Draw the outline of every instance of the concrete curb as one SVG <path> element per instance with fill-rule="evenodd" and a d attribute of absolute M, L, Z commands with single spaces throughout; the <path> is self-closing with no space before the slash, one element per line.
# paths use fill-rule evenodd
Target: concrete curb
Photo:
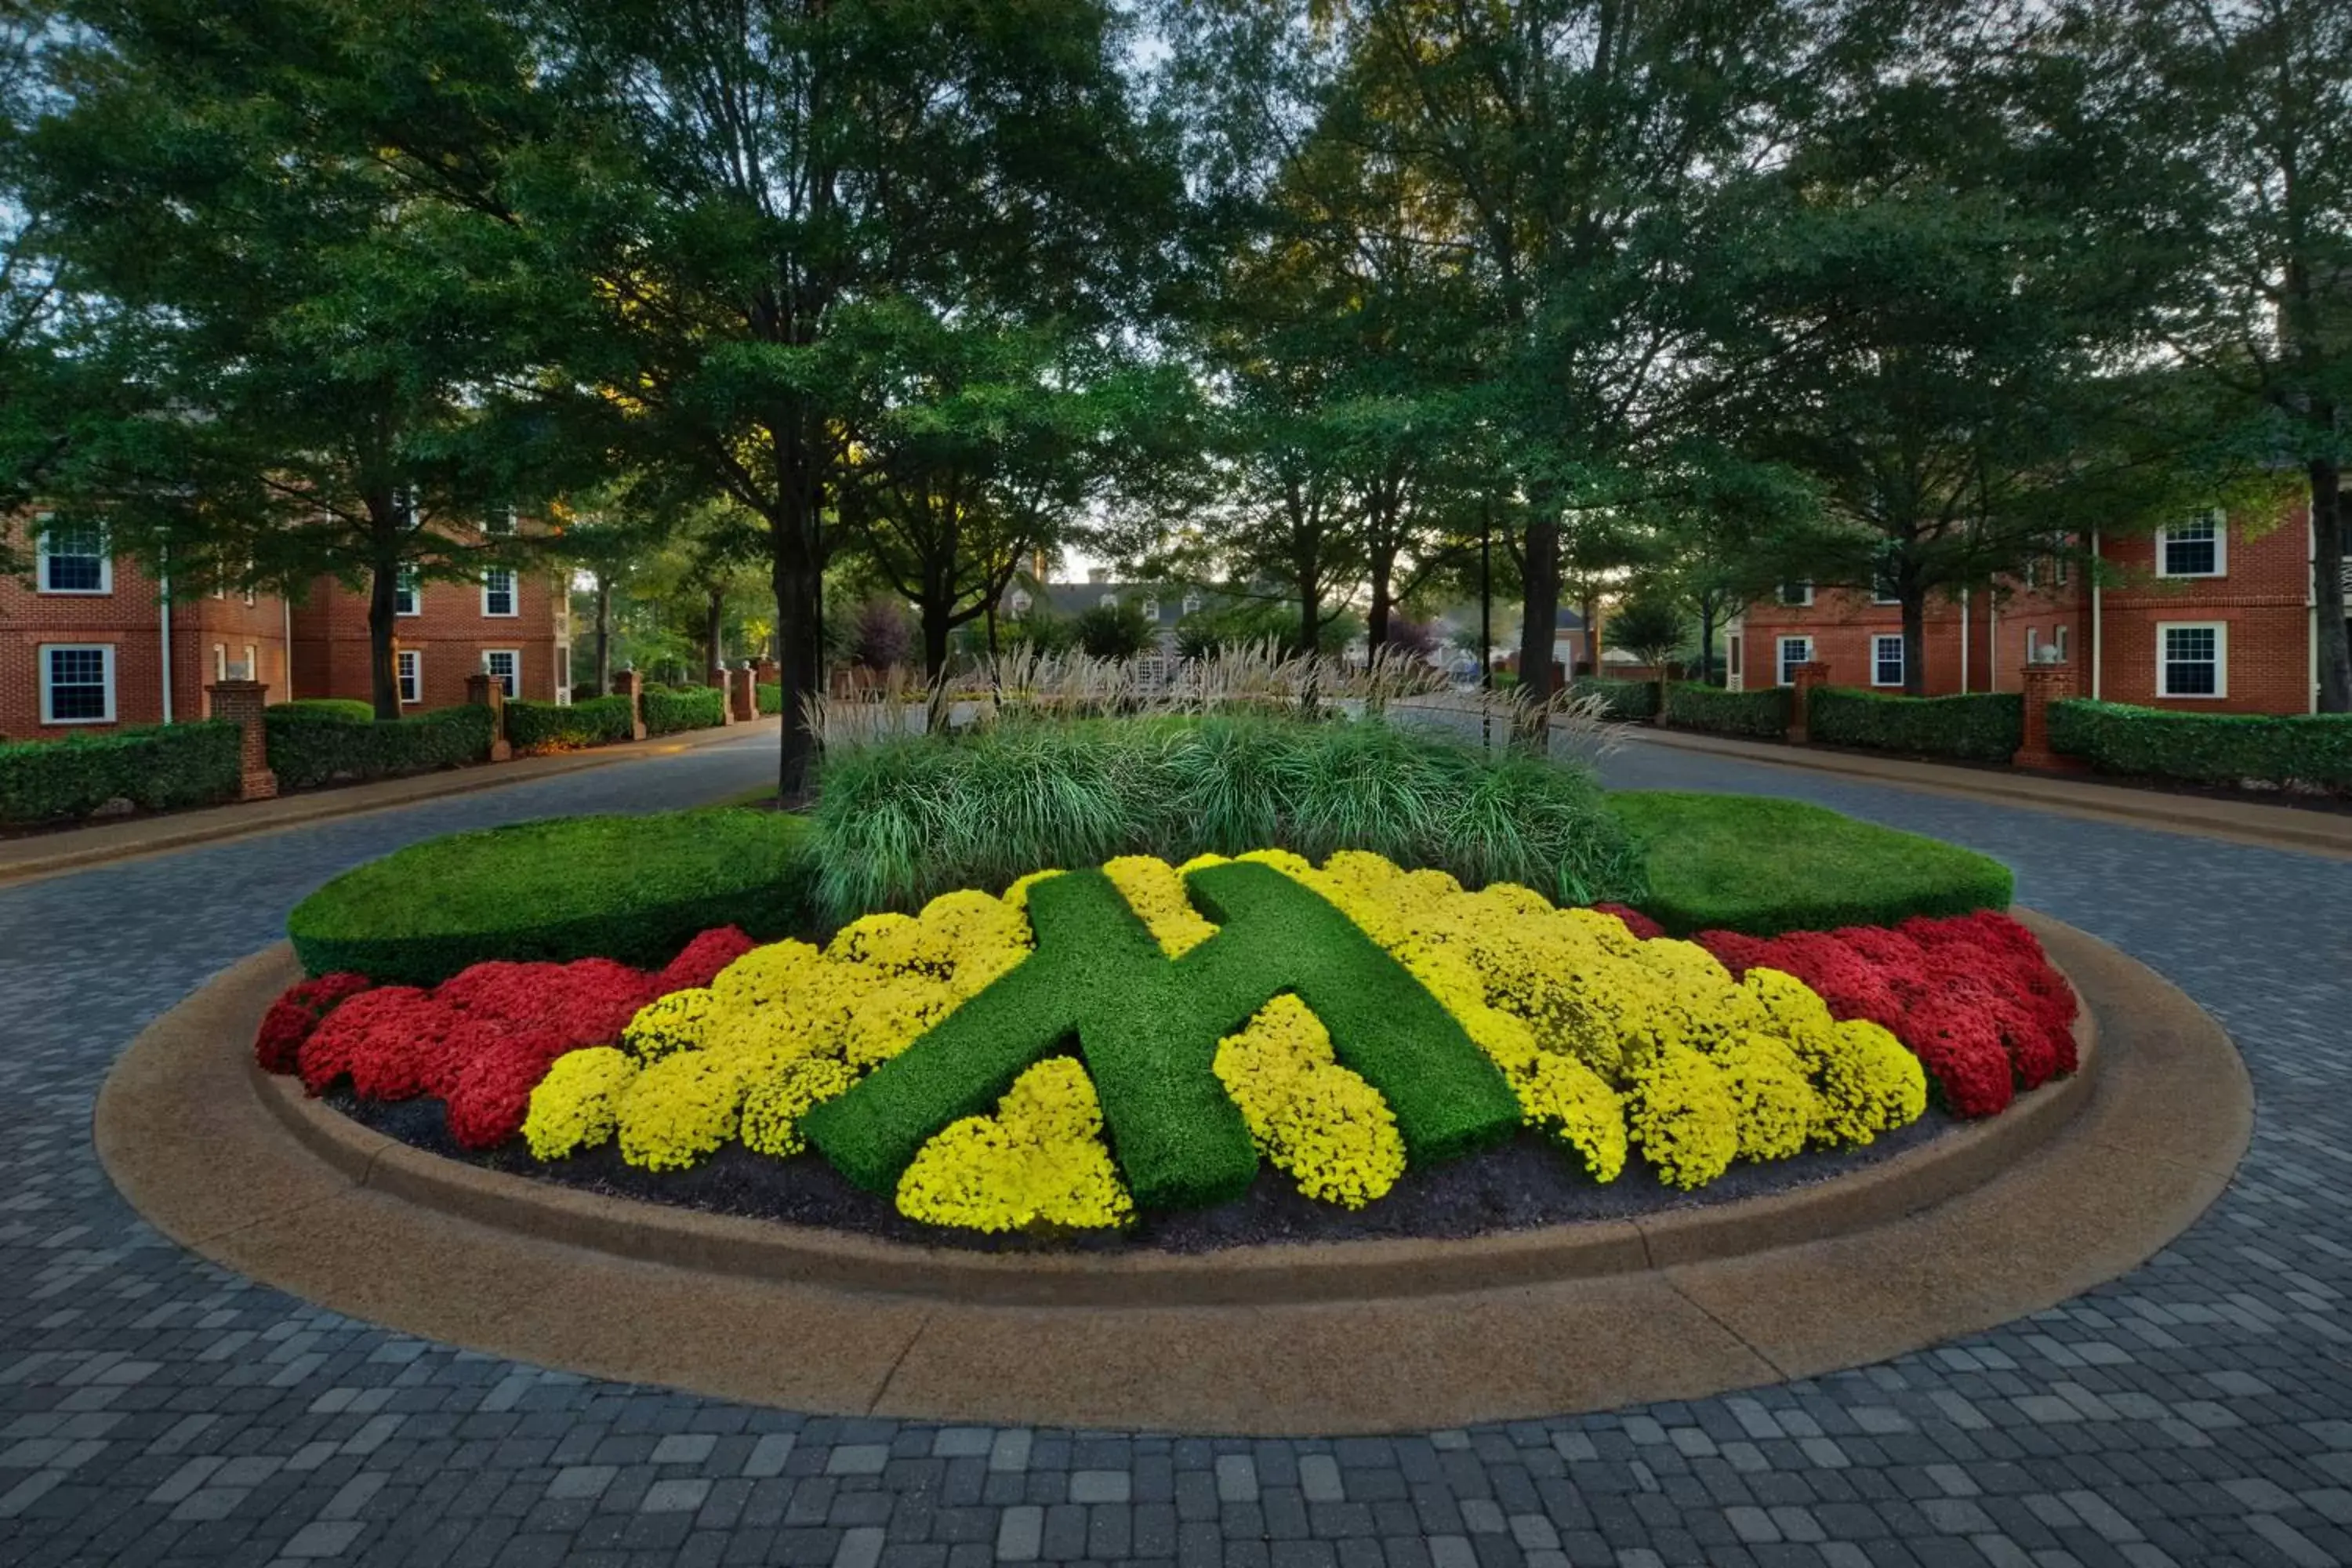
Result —
<path fill-rule="evenodd" d="M 1389 1430 L 1687 1397 L 1873 1360 L 2034 1310 L 2138 1263 L 2190 1222 L 2225 1184 L 2251 1128 L 2251 1090 L 2227 1037 L 2180 994 L 2130 960 L 2063 926 L 2034 921 L 2101 1023 L 2086 1072 L 1981 1126 L 1817 1187 L 1700 1210 L 1465 1241 L 1363 1242 L 1105 1259 L 947 1252 L 604 1198 L 435 1159 L 352 1123 L 250 1069 L 248 1043 L 260 1011 L 295 972 L 282 945 L 247 961 L 157 1021 L 128 1051 L 100 1092 L 95 1136 L 110 1176 L 159 1229 L 219 1262 L 338 1310 L 437 1339 L 595 1374 L 816 1410 L 1078 1426 L 1284 1432 Z M 1363 1376 L 1374 1344 L 1382 1375 Z"/>
<path fill-rule="evenodd" d="M 668 755 L 773 731 L 779 721 L 766 720 L 602 747 L 279 796 L 271 801 L 209 807 L 126 823 L 65 829 L 0 842 L 0 885 L 34 880 L 215 842 L 286 831 L 331 820 L 555 777 L 604 766 Z"/>
<path fill-rule="evenodd" d="M 1990 801 L 2062 815 L 2294 851 L 2352 859 L 2352 817 L 2260 803 L 2174 795 L 2080 778 L 1979 769 L 1781 743 L 1749 742 L 1650 727 L 1631 727 L 1631 742 L 1798 770 L 1821 773 L 1926 793 Z"/>

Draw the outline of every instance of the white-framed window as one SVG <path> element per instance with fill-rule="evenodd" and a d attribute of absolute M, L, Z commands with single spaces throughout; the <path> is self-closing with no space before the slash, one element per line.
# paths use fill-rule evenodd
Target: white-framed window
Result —
<path fill-rule="evenodd" d="M 2227 539 L 2221 514 L 2215 511 L 2193 521 L 2158 530 L 2156 541 L 2158 575 L 2161 577 L 2220 577 L 2226 574 Z"/>
<path fill-rule="evenodd" d="M 482 615 L 491 617 L 509 617 L 519 615 L 516 594 L 515 574 L 511 568 L 492 567 L 483 573 Z"/>
<path fill-rule="evenodd" d="M 398 700 L 404 705 L 415 705 L 421 702 L 421 651 L 411 649 L 400 649 L 395 652 L 395 668 Z"/>
<path fill-rule="evenodd" d="M 1900 634 L 1874 636 L 1872 639 L 1872 683 L 1874 687 L 1902 687 L 1906 679 L 1904 639 Z"/>
<path fill-rule="evenodd" d="M 98 595 L 110 594 L 112 585 L 112 560 L 102 531 L 95 527 L 52 525 L 44 518 L 36 521 L 39 530 L 37 588 L 42 594 Z"/>
<path fill-rule="evenodd" d="M 2165 698 L 2219 699 L 2227 697 L 2227 624 L 2222 622 L 2177 622 L 2158 624 L 2158 693 Z"/>
<path fill-rule="evenodd" d="M 1793 686 L 1795 668 L 1812 660 L 1813 639 L 1809 636 L 1785 636 L 1777 638 L 1777 680 L 1780 685 Z"/>
<path fill-rule="evenodd" d="M 1156 623 L 1160 618 L 1160 605 L 1157 598 L 1148 597 L 1142 603 L 1142 613 L 1145 619 Z"/>
<path fill-rule="evenodd" d="M 1814 586 L 1810 581 L 1783 582 L 1778 588 L 1778 600 L 1780 605 L 1792 607 L 1811 605 L 1814 601 Z"/>
<path fill-rule="evenodd" d="M 1010 614 L 1016 617 L 1025 616 L 1029 611 L 1033 603 L 1031 595 L 1024 590 L 1016 589 L 1008 595 L 1006 603 Z"/>
<path fill-rule="evenodd" d="M 507 700 L 517 700 L 520 696 L 520 660 L 519 650 L 498 649 L 483 651 L 483 670 L 499 682 Z"/>
<path fill-rule="evenodd" d="M 228 679 L 226 644 L 215 643 L 213 647 L 213 681 L 217 682 Z"/>
<path fill-rule="evenodd" d="M 1742 651 L 1744 644 L 1744 637 L 1736 631 L 1727 637 L 1726 647 L 1727 679 L 1738 679 L 1742 676 Z"/>
<path fill-rule="evenodd" d="M 1889 553 L 1883 553 L 1874 562 L 1872 601 L 1874 605 L 1884 605 L 1897 604 L 1900 600 L 1898 573 L 1899 563 Z"/>
<path fill-rule="evenodd" d="M 2066 662 L 2069 653 L 2070 627 L 2062 624 L 2053 630 L 2054 661 L 2062 663 Z"/>
<path fill-rule="evenodd" d="M 1197 613 L 1202 609 L 1202 601 L 1197 594 L 1186 594 L 1181 602 L 1181 615 L 1190 616 Z"/>
<path fill-rule="evenodd" d="M 395 615 L 399 616 L 415 616 L 421 615 L 421 572 L 414 565 L 399 567 L 396 572 L 394 594 Z"/>
<path fill-rule="evenodd" d="M 2028 626 L 2023 629 L 2023 662 L 2028 665 L 2039 662 L 2041 658 L 2041 644 L 2039 628 Z"/>
<path fill-rule="evenodd" d="M 571 666 L 571 649 L 569 644 L 558 644 L 554 651 L 555 660 L 555 681 L 558 701 L 569 704 L 572 681 Z"/>
<path fill-rule="evenodd" d="M 1107 609 L 1114 609 L 1118 607 L 1118 595 L 1111 593 L 1106 593 L 1101 595 L 1099 602 L 1100 607 Z"/>
<path fill-rule="evenodd" d="M 517 513 L 515 508 L 509 505 L 493 509 L 485 521 L 485 533 L 490 536 L 501 537 L 513 535 L 517 530 Z"/>
<path fill-rule="evenodd" d="M 2068 556 L 2060 553 L 2051 556 L 2051 576 L 2053 585 L 2063 588 L 2068 584 L 2070 565 Z"/>
<path fill-rule="evenodd" d="M 261 680 L 261 673 L 258 662 L 257 646 L 249 644 L 243 647 L 244 662 L 242 679 L 254 681 Z"/>
<path fill-rule="evenodd" d="M 115 720 L 115 650 L 113 645 L 50 644 L 38 647 L 42 721 L 49 724 L 110 723 Z"/>

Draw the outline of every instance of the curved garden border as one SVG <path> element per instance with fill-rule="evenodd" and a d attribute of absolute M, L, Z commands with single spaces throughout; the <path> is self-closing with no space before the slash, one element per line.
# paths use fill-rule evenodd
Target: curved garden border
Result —
<path fill-rule="evenodd" d="M 1083 1426 L 1324 1433 L 1421 1427 L 1703 1394 L 1872 1361 L 2035 1310 L 2131 1268 L 2186 1227 L 2224 1187 L 2251 1132 L 2252 1091 L 2236 1052 L 2214 1022 L 2152 972 L 2070 927 L 2027 916 L 2098 1023 L 2076 1077 L 2028 1096 L 2009 1112 L 1843 1178 L 1736 1203 L 1481 1237 L 1250 1247 L 1199 1256 L 1004 1254 L 932 1248 L 606 1197 L 446 1161 L 373 1132 L 251 1068 L 249 1044 L 261 1011 L 298 974 L 282 944 L 239 964 L 149 1027 L 119 1062 L 99 1099 L 97 1146 L 115 1184 L 159 1229 L 218 1262 L 331 1307 L 419 1334 L 587 1373 L 819 1411 Z"/>

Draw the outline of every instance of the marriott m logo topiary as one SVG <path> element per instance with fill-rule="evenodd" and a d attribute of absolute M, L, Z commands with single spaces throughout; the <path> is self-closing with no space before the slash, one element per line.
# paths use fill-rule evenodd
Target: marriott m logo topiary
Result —
<path fill-rule="evenodd" d="M 1294 992 L 1324 1023 L 1339 1059 L 1379 1089 L 1390 1105 L 1412 1163 L 1443 1160 L 1507 1135 L 1520 1119 L 1508 1082 L 1434 996 L 1332 904 L 1270 867 L 1235 861 L 1192 872 L 1187 888 L 1221 931 L 1175 960 L 1168 958 L 1104 874 L 1070 872 L 1035 883 L 1028 895 L 1036 951 L 842 1097 L 808 1111 L 802 1129 L 835 1166 L 862 1186 L 887 1193 L 925 1142 L 957 1119 L 988 1112 L 1022 1070 L 1075 1039 L 1096 1085 L 1111 1145 L 1138 1204 L 1147 1208 L 1196 1206 L 1237 1197 L 1252 1182 L 1258 1161 L 1247 1128 L 1213 1070 L 1217 1045 L 1276 995 Z"/>

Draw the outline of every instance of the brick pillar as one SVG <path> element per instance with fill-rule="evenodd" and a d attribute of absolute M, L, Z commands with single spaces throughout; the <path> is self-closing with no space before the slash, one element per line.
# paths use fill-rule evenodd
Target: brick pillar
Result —
<path fill-rule="evenodd" d="M 740 722 L 750 722 L 758 718 L 753 668 L 749 660 L 742 662 L 730 675 L 730 690 L 733 718 Z"/>
<path fill-rule="evenodd" d="M 511 747 L 506 736 L 504 691 L 502 683 L 486 672 L 478 672 L 468 676 L 467 680 L 467 700 L 470 705 L 488 708 L 491 716 L 492 734 L 488 761 L 495 763 L 509 760 L 512 754 Z"/>
<path fill-rule="evenodd" d="M 207 684 L 205 689 L 211 700 L 211 716 L 215 720 L 235 722 L 241 728 L 241 771 L 237 798 L 242 802 L 274 798 L 278 793 L 278 781 L 268 763 L 265 712 L 268 689 L 265 683 L 250 679 L 232 679 Z"/>
<path fill-rule="evenodd" d="M 631 739 L 640 742 L 647 738 L 647 731 L 644 717 L 643 703 L 643 677 L 632 668 L 625 668 L 614 673 L 611 695 L 626 697 L 631 709 Z"/>
<path fill-rule="evenodd" d="M 1815 689 L 1829 684 L 1830 667 L 1826 663 L 1816 660 L 1796 666 L 1792 674 L 1793 690 L 1787 740 L 1801 743 L 1808 740 L 1811 694 Z"/>
<path fill-rule="evenodd" d="M 732 694 L 732 673 L 721 663 L 711 668 L 707 673 L 707 684 L 721 693 L 720 721 L 722 725 L 730 725 L 736 721 Z"/>
<path fill-rule="evenodd" d="M 2037 662 L 2025 666 L 2022 671 L 2023 715 L 2021 744 L 2011 761 L 2013 766 L 2056 771 L 2079 771 L 2084 765 L 2076 760 L 2055 753 L 2049 749 L 2047 731 L 2047 710 L 2050 703 L 2074 696 L 2074 672 L 2070 664 Z"/>

